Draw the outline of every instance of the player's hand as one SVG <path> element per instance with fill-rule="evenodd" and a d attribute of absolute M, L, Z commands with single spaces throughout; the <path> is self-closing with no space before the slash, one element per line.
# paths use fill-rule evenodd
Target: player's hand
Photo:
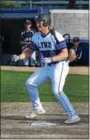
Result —
<path fill-rule="evenodd" d="M 50 56 L 48 59 L 46 56 L 43 60 L 43 61 L 44 64 L 48 64 L 52 62 L 52 58 Z"/>
<path fill-rule="evenodd" d="M 12 55 L 11 61 L 16 62 L 19 60 L 19 56 L 17 55 Z"/>

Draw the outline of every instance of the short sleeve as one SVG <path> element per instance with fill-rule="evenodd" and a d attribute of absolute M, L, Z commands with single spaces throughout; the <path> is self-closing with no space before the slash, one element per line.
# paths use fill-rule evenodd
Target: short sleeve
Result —
<path fill-rule="evenodd" d="M 66 48 L 67 48 L 67 46 L 66 42 L 64 38 L 61 34 L 56 31 L 55 32 L 56 36 L 59 42 L 60 43 L 56 44 L 56 49 L 59 50 Z"/>
<path fill-rule="evenodd" d="M 30 49 L 34 51 L 38 51 L 38 48 L 36 44 L 32 41 L 31 42 L 29 46 Z"/>
<path fill-rule="evenodd" d="M 66 48 L 67 48 L 66 42 L 64 41 L 63 41 L 58 44 L 56 44 L 56 49 L 59 50 Z"/>
<path fill-rule="evenodd" d="M 32 36 L 32 40 L 30 44 L 30 48 L 34 51 L 35 51 L 39 50 L 38 45 L 38 33 L 36 33 Z"/>

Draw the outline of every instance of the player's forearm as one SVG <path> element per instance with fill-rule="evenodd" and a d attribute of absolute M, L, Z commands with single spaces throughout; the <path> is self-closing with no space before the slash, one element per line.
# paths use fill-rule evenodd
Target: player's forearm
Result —
<path fill-rule="evenodd" d="M 19 55 L 19 60 L 22 60 L 29 57 L 31 54 L 32 53 L 30 49 L 28 49 L 26 50 Z"/>
<path fill-rule="evenodd" d="M 52 56 L 52 61 L 55 62 L 65 60 L 63 59 L 68 58 L 68 51 L 63 51 L 57 55 L 53 57 Z"/>

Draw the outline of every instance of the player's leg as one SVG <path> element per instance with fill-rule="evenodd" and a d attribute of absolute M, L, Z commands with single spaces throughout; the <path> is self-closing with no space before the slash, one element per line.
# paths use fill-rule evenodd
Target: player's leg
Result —
<path fill-rule="evenodd" d="M 68 117 L 71 118 L 71 117 L 76 115 L 77 117 L 76 112 L 72 106 L 72 105 L 69 100 L 67 96 L 64 92 L 63 89 L 65 81 L 66 78 L 69 71 L 69 68 L 67 63 L 65 62 L 61 62 L 57 68 L 54 68 L 54 72 L 53 70 L 51 78 L 52 84 L 52 89 L 55 96 L 59 103 L 60 105 L 61 103 L 61 105 L 66 113 L 67 113 Z"/>
<path fill-rule="evenodd" d="M 37 87 L 42 83 L 48 79 L 46 68 L 42 67 L 44 68 L 41 68 L 31 75 L 26 82 L 26 86 L 28 91 L 29 97 L 32 104 L 32 110 L 36 110 L 38 114 L 41 114 L 45 112 L 40 101 L 39 95 Z"/>

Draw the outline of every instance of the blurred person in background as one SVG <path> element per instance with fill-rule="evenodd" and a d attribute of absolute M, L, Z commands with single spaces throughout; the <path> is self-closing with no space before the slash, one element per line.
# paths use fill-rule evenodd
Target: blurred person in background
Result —
<path fill-rule="evenodd" d="M 30 45 L 32 38 L 32 37 L 34 34 L 34 32 L 31 28 L 32 25 L 30 20 L 26 20 L 24 24 L 25 28 L 25 32 L 24 30 L 21 34 L 21 39 L 20 40 L 21 50 L 22 52 L 26 50 L 28 47 L 28 45 Z M 35 66 L 36 56 L 36 52 L 34 52 L 31 57 L 23 60 L 23 65 L 27 66 L 32 65 L 30 66 Z"/>
<path fill-rule="evenodd" d="M 75 65 L 79 65 L 80 63 L 80 62 L 82 55 L 82 49 L 80 43 L 80 39 L 78 37 L 74 37 L 73 40 L 71 49 L 75 49 L 74 50 L 76 54 L 76 56 L 74 60 L 72 60 L 74 61 L 69 64 L 74 66 Z"/>

